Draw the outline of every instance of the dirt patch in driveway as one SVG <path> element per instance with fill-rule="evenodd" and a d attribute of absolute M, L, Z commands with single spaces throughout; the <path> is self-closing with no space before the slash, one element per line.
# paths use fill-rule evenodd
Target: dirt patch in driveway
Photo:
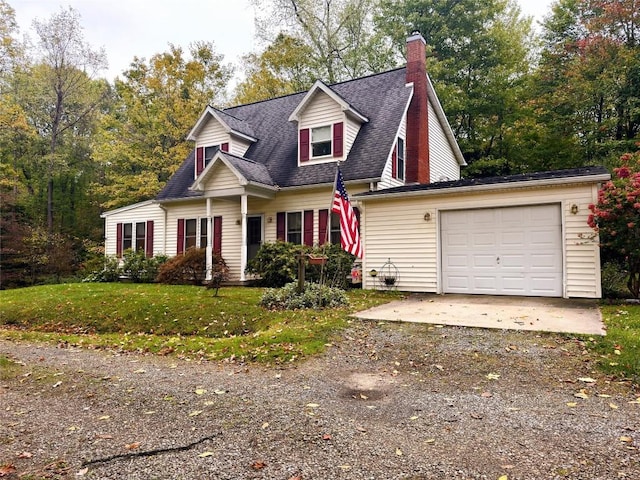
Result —
<path fill-rule="evenodd" d="M 5 478 L 191 479 L 196 478 L 237 479 L 497 479 L 505 474 L 510 479 L 588 479 L 639 478 L 640 396 L 633 385 L 602 376 L 594 370 L 580 340 L 562 335 L 407 324 L 380 324 L 356 321 L 322 355 L 295 366 L 266 367 L 84 350 L 64 345 L 57 347 L 0 341 L 0 353 L 23 365 L 0 380 L 0 464 L 16 469 Z"/>

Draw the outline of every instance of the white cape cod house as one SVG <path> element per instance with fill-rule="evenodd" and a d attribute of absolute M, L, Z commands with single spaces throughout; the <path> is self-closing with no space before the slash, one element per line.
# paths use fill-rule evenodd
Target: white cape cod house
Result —
<path fill-rule="evenodd" d="M 328 233 L 332 242 L 339 242 L 339 223 L 329 212 L 338 161 L 349 193 L 360 214 L 363 247 L 363 288 L 379 288 L 379 279 L 366 273 L 390 262 L 397 269 L 399 281 L 394 287 L 404 291 L 576 297 L 601 297 L 599 247 L 586 221 L 589 203 L 595 202 L 599 182 L 609 179 L 605 169 L 597 167 L 475 180 L 461 180 L 460 169 L 465 163 L 425 69 L 425 40 L 418 34 L 407 40 L 407 67 L 332 85 L 317 81 L 309 91 L 222 110 L 207 106 L 188 136 L 195 148 L 155 199 L 105 212 L 105 254 L 119 256 L 128 249 L 175 256 L 195 246 L 223 255 L 233 280 L 246 281 L 245 268 L 262 243 L 280 240 L 309 245 L 321 243 Z"/>

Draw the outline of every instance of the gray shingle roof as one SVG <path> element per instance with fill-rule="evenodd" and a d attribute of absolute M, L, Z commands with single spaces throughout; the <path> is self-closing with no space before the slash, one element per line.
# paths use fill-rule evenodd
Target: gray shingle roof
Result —
<path fill-rule="evenodd" d="M 254 161 L 241 157 L 236 156 L 226 152 L 221 152 L 221 155 L 250 182 L 271 186 L 276 186 L 276 184 L 271 177 L 265 165 L 260 164 Z"/>
<path fill-rule="evenodd" d="M 341 83 L 330 86 L 338 95 L 369 119 L 368 123 L 363 124 L 346 160 L 341 166 L 345 181 L 377 179 L 381 177 L 388 155 L 391 150 L 411 92 L 406 86 L 405 67 Z M 298 131 L 297 124 L 287 120 L 307 92 L 295 94 L 255 103 L 228 108 L 222 111 L 230 127 L 249 134 L 242 126 L 249 126 L 258 141 L 251 145 L 244 158 L 264 166 L 271 181 L 280 187 L 286 187 L 332 183 L 335 175 L 335 163 L 297 166 Z M 202 195 L 188 191 L 194 180 L 193 169 L 194 156 L 192 152 L 155 199 L 164 200 Z M 257 169 L 251 169 L 251 174 L 263 178 L 264 172 L 258 173 Z"/>
<path fill-rule="evenodd" d="M 216 112 L 225 123 L 233 130 L 240 133 L 247 135 L 251 137 L 255 137 L 255 133 L 253 129 L 249 123 L 245 121 L 239 119 L 229 114 L 224 111 L 213 108 Z"/>

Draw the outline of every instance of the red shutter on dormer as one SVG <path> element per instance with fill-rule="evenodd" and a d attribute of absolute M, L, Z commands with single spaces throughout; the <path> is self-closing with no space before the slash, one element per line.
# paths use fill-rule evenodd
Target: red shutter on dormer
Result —
<path fill-rule="evenodd" d="M 229 152 L 229 143 L 222 143 L 220 147 L 220 150 L 225 152 Z"/>
<path fill-rule="evenodd" d="M 328 241 L 327 236 L 327 227 L 329 217 L 329 213 L 328 209 L 319 210 L 319 224 L 318 245 L 324 245 Z"/>
<path fill-rule="evenodd" d="M 121 223 L 117 223 L 116 230 L 116 256 L 119 258 L 123 257 L 122 256 L 123 242 L 123 224 Z"/>
<path fill-rule="evenodd" d="M 392 178 L 397 178 L 397 144 L 394 144 L 394 145 L 392 153 Z"/>
<path fill-rule="evenodd" d="M 333 125 L 333 157 L 339 157 L 343 156 L 343 131 L 344 125 L 342 121 Z"/>
<path fill-rule="evenodd" d="M 149 258 L 153 257 L 154 241 L 154 221 L 150 220 L 146 222 L 146 245 L 145 252 L 147 257 Z"/>
<path fill-rule="evenodd" d="M 204 147 L 199 147 L 197 148 L 196 149 L 196 176 L 199 176 L 200 174 L 204 169 Z"/>
<path fill-rule="evenodd" d="M 299 133 L 299 154 L 300 162 L 305 162 L 309 161 L 310 139 L 310 133 L 309 129 L 301 129 Z"/>
<path fill-rule="evenodd" d="M 185 219 L 178 219 L 177 232 L 177 249 L 176 251 L 178 255 L 184 253 L 185 230 Z"/>
<path fill-rule="evenodd" d="M 286 213 L 284 212 L 277 212 L 276 228 L 277 230 L 277 240 L 284 241 L 286 240 L 285 236 L 286 222 Z"/>

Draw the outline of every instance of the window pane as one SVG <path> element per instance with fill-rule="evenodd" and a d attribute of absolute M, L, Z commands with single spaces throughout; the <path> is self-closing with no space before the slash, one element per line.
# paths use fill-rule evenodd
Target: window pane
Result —
<path fill-rule="evenodd" d="M 404 139 L 398 137 L 397 158 L 397 178 L 403 181 L 404 177 L 404 164 L 405 154 Z"/>
<path fill-rule="evenodd" d="M 340 218 L 339 214 L 332 212 L 331 215 L 331 227 L 330 242 L 333 244 L 340 244 Z"/>
<path fill-rule="evenodd" d="M 131 223 L 127 223 L 123 224 L 123 241 L 122 245 L 123 251 L 129 249 L 131 249 L 133 245 L 132 242 L 132 237 L 133 233 L 132 230 L 133 228 Z"/>
<path fill-rule="evenodd" d="M 185 252 L 189 248 L 196 246 L 196 230 L 197 226 L 196 219 L 189 219 L 185 221 Z"/>
<path fill-rule="evenodd" d="M 287 241 L 293 243 L 302 244 L 302 212 L 294 212 L 292 213 L 287 213 Z"/>
<path fill-rule="evenodd" d="M 324 126 L 311 129 L 311 135 L 312 157 L 317 157 L 331 155 L 332 151 L 331 130 L 331 126 Z"/>
<path fill-rule="evenodd" d="M 207 239 L 208 219 L 206 218 L 202 218 L 201 220 L 200 235 L 200 248 L 206 248 L 207 244 Z"/>
<path fill-rule="evenodd" d="M 145 222 L 141 222 L 136 224 L 136 236 L 135 251 L 145 251 Z"/>
<path fill-rule="evenodd" d="M 220 146 L 217 145 L 213 146 L 205 147 L 204 157 L 205 165 L 205 166 L 209 164 L 219 147 Z"/>

